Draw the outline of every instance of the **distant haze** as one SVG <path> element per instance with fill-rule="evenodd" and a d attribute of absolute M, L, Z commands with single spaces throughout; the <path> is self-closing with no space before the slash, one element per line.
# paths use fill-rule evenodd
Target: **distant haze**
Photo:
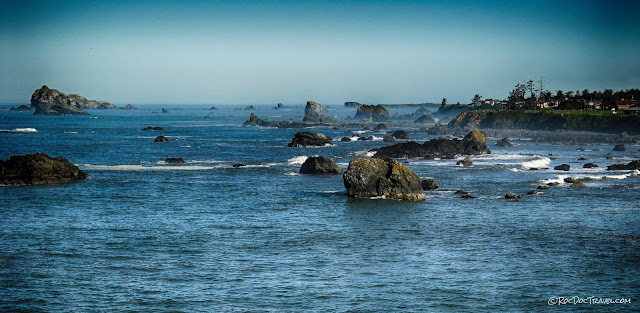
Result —
<path fill-rule="evenodd" d="M 331 104 L 355 101 L 366 103 L 397 103 L 440 102 L 444 96 L 451 102 L 469 103 L 475 92 L 487 98 L 506 98 L 513 87 L 524 80 L 544 78 L 545 88 L 552 90 L 616 90 L 640 87 L 640 21 L 637 17 L 640 7 L 637 2 L 593 1 L 311 1 L 198 1 L 186 3 L 179 1 L 65 1 L 13 1 L 4 4 L 0 15 L 0 102 L 27 103 L 34 90 L 45 84 L 66 93 L 78 93 L 90 99 L 103 100 L 122 105 L 127 103 L 188 104 L 248 104 L 303 103 L 308 100 Z"/>

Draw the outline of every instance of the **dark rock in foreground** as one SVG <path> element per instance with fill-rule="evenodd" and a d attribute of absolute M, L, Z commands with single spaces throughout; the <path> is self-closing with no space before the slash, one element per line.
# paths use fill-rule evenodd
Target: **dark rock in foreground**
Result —
<path fill-rule="evenodd" d="M 623 144 L 618 144 L 614 146 L 613 151 L 617 151 L 622 152 L 626 151 L 626 146 Z"/>
<path fill-rule="evenodd" d="M 26 105 L 21 105 L 17 107 L 13 107 L 9 109 L 12 111 L 21 111 L 19 112 L 27 111 L 31 111 L 31 108 Z"/>
<path fill-rule="evenodd" d="M 43 153 L 39 152 L 37 153 L 32 153 L 22 156 L 12 156 L 7 160 L 0 160 L 0 184 L 5 185 L 35 185 L 65 183 L 79 180 L 86 179 L 88 175 L 73 164 L 63 157 L 51 158 Z"/>
<path fill-rule="evenodd" d="M 490 150 L 486 147 L 486 138 L 477 129 L 470 132 L 461 140 L 454 139 L 450 140 L 446 139 L 433 139 L 422 144 L 412 141 L 405 143 L 401 143 L 376 149 L 376 153 L 373 157 L 380 158 L 417 158 L 432 159 L 437 157 L 444 158 L 450 158 L 456 155 L 472 155 L 491 154 Z"/>
<path fill-rule="evenodd" d="M 85 115 L 89 114 L 81 109 L 113 109 L 117 108 L 115 105 L 104 101 L 88 100 L 84 97 L 76 94 L 65 94 L 55 89 L 51 89 L 44 85 L 33 93 L 31 99 L 31 107 L 35 109 L 34 115 Z"/>
<path fill-rule="evenodd" d="M 636 160 L 626 164 L 617 164 L 611 165 L 607 167 L 607 170 L 640 170 L 640 160 Z"/>
<path fill-rule="evenodd" d="M 330 158 L 322 156 L 316 157 L 309 157 L 302 165 L 299 171 L 302 174 L 342 174 L 343 169 L 340 167 Z"/>
<path fill-rule="evenodd" d="M 570 165 L 566 164 L 560 164 L 562 165 L 555 166 L 554 169 L 555 170 L 569 171 L 570 169 Z"/>
<path fill-rule="evenodd" d="M 291 147 L 298 147 L 319 146 L 323 146 L 331 144 L 332 138 L 321 133 L 305 131 L 306 132 L 299 132 L 295 134 L 293 140 L 286 146 Z"/>
<path fill-rule="evenodd" d="M 157 126 L 156 127 L 148 126 L 147 127 L 142 129 L 144 131 L 165 131 L 165 129 L 161 127 Z"/>
<path fill-rule="evenodd" d="M 353 197 L 365 198 L 378 197 L 383 197 L 387 199 L 394 199 L 420 201 L 425 199 L 424 191 L 419 176 L 399 162 L 392 160 L 388 162 L 380 159 L 368 158 L 357 158 L 350 161 L 348 168 L 343 175 L 344 184 L 347 190 L 347 195 Z"/>
<path fill-rule="evenodd" d="M 433 179 L 424 179 L 426 180 L 422 180 L 421 183 L 423 190 L 428 191 L 432 190 L 436 190 L 441 189 Z"/>
<path fill-rule="evenodd" d="M 182 158 L 166 158 L 165 161 L 165 163 L 170 164 L 183 164 L 187 162 Z"/>
<path fill-rule="evenodd" d="M 167 142 L 169 141 L 167 137 L 160 135 L 162 136 L 157 136 L 154 140 L 154 142 Z"/>
<path fill-rule="evenodd" d="M 496 143 L 496 146 L 505 147 L 509 147 L 513 146 L 513 145 L 510 140 L 509 137 L 505 137 L 501 139 Z"/>

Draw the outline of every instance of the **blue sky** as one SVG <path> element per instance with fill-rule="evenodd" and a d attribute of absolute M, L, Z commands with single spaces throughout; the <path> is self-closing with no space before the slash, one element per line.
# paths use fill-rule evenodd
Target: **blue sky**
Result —
<path fill-rule="evenodd" d="M 44 84 L 67 93 L 79 93 L 91 99 L 105 100 L 118 104 L 245 104 L 304 103 L 307 99 L 331 105 L 353 100 L 365 103 L 396 103 L 439 102 L 444 96 L 451 102 L 468 103 L 475 93 L 491 98 L 505 98 L 513 87 L 524 80 L 544 78 L 546 88 L 552 90 L 591 90 L 640 88 L 640 23 L 636 15 L 640 6 L 632 1 L 586 1 L 218 1 L 199 1 L 184 3 L 177 1 L 16 1 L 4 4 L 0 14 L 0 102 L 27 103 L 33 91 Z"/>

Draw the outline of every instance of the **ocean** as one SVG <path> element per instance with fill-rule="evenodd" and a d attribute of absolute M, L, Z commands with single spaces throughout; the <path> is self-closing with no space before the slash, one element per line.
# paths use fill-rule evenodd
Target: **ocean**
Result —
<path fill-rule="evenodd" d="M 514 147 L 496 147 L 497 138 L 488 138 L 489 155 L 472 156 L 473 167 L 456 166 L 456 160 L 400 160 L 423 179 L 433 178 L 443 190 L 426 192 L 426 202 L 347 198 L 341 175 L 318 176 L 297 174 L 302 162 L 311 155 L 329 156 L 345 169 L 352 158 L 371 156 L 370 150 L 385 145 L 384 132 L 372 133 L 374 141 L 340 142 L 341 137 L 354 137 L 362 128 L 329 127 L 306 129 L 332 136 L 334 145 L 316 148 L 286 148 L 298 130 L 241 126 L 251 112 L 266 120 L 303 120 L 304 106 L 257 106 L 254 111 L 231 105 L 211 106 L 150 105 L 134 110 L 89 110 L 89 116 L 37 116 L 0 107 L 0 159 L 41 151 L 52 157 L 63 156 L 89 174 L 89 179 L 69 184 L 41 186 L 0 186 L 0 312 L 524 312 L 548 312 L 584 310 L 621 312 L 640 311 L 640 171 L 606 171 L 607 165 L 640 159 L 640 145 L 628 144 L 625 152 L 614 152 L 612 143 L 572 145 L 513 137 Z M 341 120 L 354 115 L 356 109 L 332 105 L 327 114 Z M 409 130 L 412 139 L 421 142 L 436 137 L 417 132 L 417 127 Z M 569 188 L 566 177 L 581 179 L 587 188 Z M 552 181 L 560 183 L 533 196 L 526 193 Z M 464 200 L 454 192 L 462 188 L 478 198 Z M 186 164 L 165 164 L 168 157 L 184 158 Z M 391 114 L 413 112 L 416 108 L 391 108 Z M 555 171 L 552 167 L 565 163 L 571 165 L 571 171 Z M 522 195 L 519 201 L 504 199 L 506 192 Z M 165 131 L 141 131 L 145 126 L 161 126 Z M 168 143 L 153 143 L 157 135 L 166 135 Z M 582 169 L 586 162 L 598 163 L 598 168 Z"/>

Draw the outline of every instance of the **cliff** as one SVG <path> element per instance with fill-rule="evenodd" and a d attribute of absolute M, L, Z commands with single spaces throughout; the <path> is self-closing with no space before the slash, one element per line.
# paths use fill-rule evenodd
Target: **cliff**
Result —
<path fill-rule="evenodd" d="M 542 130 L 564 130 L 587 131 L 615 133 L 626 132 L 630 134 L 636 134 L 640 133 L 640 115 L 606 114 L 594 114 L 575 112 L 557 112 L 549 110 L 544 110 L 540 111 L 485 111 L 463 112 L 448 123 L 448 128 L 453 129 L 470 129 L 474 128 L 489 129 L 519 129 Z"/>
<path fill-rule="evenodd" d="M 115 105 L 104 101 L 89 100 L 82 96 L 75 94 L 65 94 L 55 89 L 50 89 L 45 85 L 33 92 L 31 99 L 31 107 L 35 109 L 34 115 L 76 115 L 89 114 L 82 109 L 113 109 L 117 108 Z"/>

